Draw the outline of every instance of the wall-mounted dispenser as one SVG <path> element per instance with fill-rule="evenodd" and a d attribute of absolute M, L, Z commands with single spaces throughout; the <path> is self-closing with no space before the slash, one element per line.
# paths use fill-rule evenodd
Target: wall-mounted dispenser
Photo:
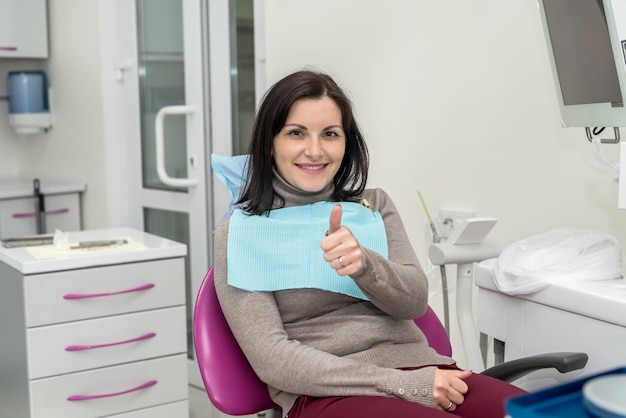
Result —
<path fill-rule="evenodd" d="M 49 89 L 46 74 L 42 71 L 13 71 L 8 73 L 7 82 L 9 101 L 9 123 L 19 135 L 35 134 L 48 131 L 52 124 L 49 101 Z"/>

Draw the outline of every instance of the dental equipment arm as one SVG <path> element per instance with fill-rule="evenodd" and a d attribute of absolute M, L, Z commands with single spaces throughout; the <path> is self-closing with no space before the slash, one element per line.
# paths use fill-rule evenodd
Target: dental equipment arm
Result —
<path fill-rule="evenodd" d="M 478 340 L 478 336 L 473 319 L 472 306 L 473 263 L 496 257 L 500 254 L 501 249 L 494 245 L 486 243 L 454 245 L 449 243 L 432 244 L 429 249 L 429 258 L 434 265 L 457 264 L 457 297 L 456 301 L 458 321 L 467 361 L 470 368 L 476 372 L 481 372 L 485 367 Z"/>
<path fill-rule="evenodd" d="M 556 368 L 560 373 L 564 373 L 584 368 L 588 360 L 588 355 L 584 353 L 570 352 L 555 352 L 530 356 L 505 362 L 484 370 L 481 374 L 493 377 L 500 380 L 511 382 L 529 373 L 539 369 L 550 368 Z"/>

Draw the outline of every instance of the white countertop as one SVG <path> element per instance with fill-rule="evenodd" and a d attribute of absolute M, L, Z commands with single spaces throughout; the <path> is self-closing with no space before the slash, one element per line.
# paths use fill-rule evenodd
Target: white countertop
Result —
<path fill-rule="evenodd" d="M 35 177 L 29 178 L 22 177 L 18 178 L 0 178 L 0 199 L 10 199 L 34 196 L 33 182 Z M 40 192 L 45 195 L 59 194 L 81 192 L 85 191 L 86 187 L 85 181 L 73 179 L 59 179 L 40 177 Z"/>
<path fill-rule="evenodd" d="M 623 326 L 626 326 L 626 279 L 622 278 L 612 280 L 559 282 L 551 284 L 543 289 L 533 293 L 511 296 L 537 303 Z M 475 280 L 476 285 L 480 288 L 486 289 L 504 294 L 498 290 L 494 282 L 493 268 L 498 259 L 491 259 L 479 263 L 476 269 Z"/>
<path fill-rule="evenodd" d="M 76 269 L 132 262 L 145 261 L 164 258 L 182 257 L 186 255 L 187 251 L 186 245 L 151 234 L 129 228 L 114 228 L 110 229 L 69 232 L 69 243 L 75 243 L 89 241 L 109 240 L 127 238 L 131 240 L 133 245 L 129 245 L 128 249 L 121 245 L 118 249 L 108 249 L 88 251 L 65 251 L 64 255 L 47 258 L 35 257 L 29 248 L 34 249 L 35 247 L 6 248 L 0 244 L 0 261 L 10 266 L 23 274 L 33 274 Z M 36 250 L 43 250 L 42 246 Z M 73 254 L 65 256 L 68 252 Z M 52 246 L 46 246 L 53 250 Z"/>

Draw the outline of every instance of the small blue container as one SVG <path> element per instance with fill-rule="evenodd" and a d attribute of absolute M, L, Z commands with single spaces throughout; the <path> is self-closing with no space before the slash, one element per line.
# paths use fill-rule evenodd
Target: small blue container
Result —
<path fill-rule="evenodd" d="M 626 374 L 626 368 L 621 367 L 591 376 L 589 376 L 557 386 L 532 393 L 511 398 L 506 403 L 507 416 L 511 418 L 588 418 L 594 417 L 585 406 L 582 391 L 584 384 L 593 378 L 615 374 Z"/>
<path fill-rule="evenodd" d="M 48 94 L 48 86 L 46 74 L 42 71 L 13 71 L 8 73 L 7 79 L 7 83 L 9 99 L 9 113 L 14 114 L 45 113 L 49 111 Z"/>

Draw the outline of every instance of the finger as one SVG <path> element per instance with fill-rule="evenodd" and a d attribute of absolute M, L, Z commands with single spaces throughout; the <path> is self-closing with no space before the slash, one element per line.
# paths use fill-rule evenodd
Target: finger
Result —
<path fill-rule="evenodd" d="M 466 394 L 469 388 L 467 384 L 464 380 L 471 376 L 473 372 L 470 370 L 464 370 L 456 375 L 457 379 L 451 382 L 451 387 L 461 394 Z"/>
<path fill-rule="evenodd" d="M 434 391 L 433 396 L 437 405 L 444 409 L 452 402 L 457 405 L 464 403 L 464 394 L 468 392 L 468 387 L 466 383 L 463 379 L 468 377 L 473 372 L 469 371 L 445 370 L 438 369 L 435 373 Z M 453 405 L 450 409 L 454 409 Z"/>
<path fill-rule="evenodd" d="M 329 228 L 328 233 L 330 234 L 335 232 L 341 227 L 342 209 L 341 205 L 337 204 L 333 208 L 330 215 L 329 222 Z"/>
<path fill-rule="evenodd" d="M 467 393 L 469 388 L 467 384 L 467 383 L 462 380 L 458 380 L 451 383 L 451 387 L 460 394 L 463 395 Z"/>
<path fill-rule="evenodd" d="M 447 412 L 452 412 L 456 409 L 457 405 L 454 402 L 447 399 L 446 398 L 447 403 L 443 404 L 439 404 L 440 409 Z"/>

